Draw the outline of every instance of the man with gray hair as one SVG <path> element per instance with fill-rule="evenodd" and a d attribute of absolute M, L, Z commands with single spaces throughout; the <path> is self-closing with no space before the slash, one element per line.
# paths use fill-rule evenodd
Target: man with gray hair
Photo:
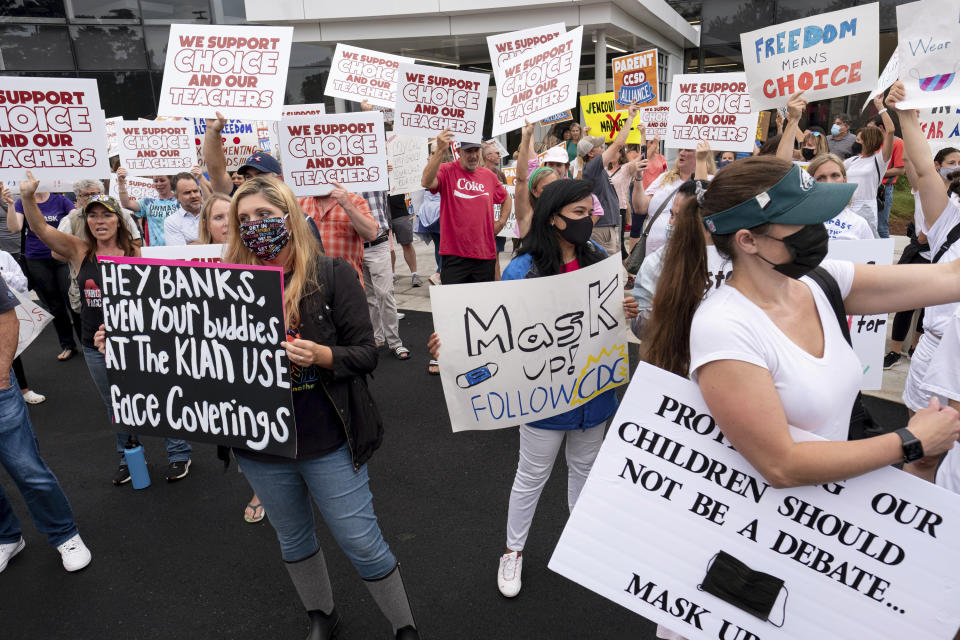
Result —
<path fill-rule="evenodd" d="M 831 135 L 827 137 L 829 151 L 842 159 L 846 159 L 860 152 L 854 150 L 854 145 L 856 142 L 856 136 L 850 130 L 852 123 L 852 119 L 850 115 L 842 112 L 835 117 L 835 121 L 830 130 Z"/>

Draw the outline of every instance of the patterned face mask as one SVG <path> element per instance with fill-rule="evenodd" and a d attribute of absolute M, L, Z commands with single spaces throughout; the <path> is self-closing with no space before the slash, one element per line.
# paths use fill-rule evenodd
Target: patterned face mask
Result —
<path fill-rule="evenodd" d="M 285 224 L 286 215 L 282 217 L 274 217 L 253 221 L 241 222 L 239 226 L 241 240 L 246 247 L 260 259 L 266 261 L 274 260 L 289 241 L 289 233 Z"/>

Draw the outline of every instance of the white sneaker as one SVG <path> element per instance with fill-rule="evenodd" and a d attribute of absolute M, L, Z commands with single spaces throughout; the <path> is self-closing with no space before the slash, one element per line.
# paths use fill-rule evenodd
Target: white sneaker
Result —
<path fill-rule="evenodd" d="M 40 404 L 46 400 L 45 396 L 37 393 L 32 390 L 28 390 L 23 396 L 24 401 L 29 404 Z"/>
<path fill-rule="evenodd" d="M 427 279 L 432 285 L 439 286 L 441 285 L 441 279 L 440 274 L 434 273 Z"/>
<path fill-rule="evenodd" d="M 0 572 L 4 571 L 9 561 L 25 547 L 25 540 L 21 537 L 17 542 L 4 544 L 0 544 Z"/>
<path fill-rule="evenodd" d="M 508 598 L 512 598 L 518 595 L 521 588 L 522 556 L 519 552 L 514 551 L 508 554 L 502 555 L 499 562 L 498 581 L 498 587 L 501 594 Z"/>
<path fill-rule="evenodd" d="M 79 534 L 77 534 L 56 548 L 61 555 L 62 561 L 65 571 L 72 572 L 80 570 L 89 564 L 92 558 L 92 554 L 82 540 Z"/>
<path fill-rule="evenodd" d="M 398 312 L 397 315 L 397 319 L 399 320 L 405 318 L 405 313 L 402 312 Z"/>

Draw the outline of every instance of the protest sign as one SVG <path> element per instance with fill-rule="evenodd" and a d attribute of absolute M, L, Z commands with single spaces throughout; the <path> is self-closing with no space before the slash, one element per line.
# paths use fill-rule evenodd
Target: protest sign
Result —
<path fill-rule="evenodd" d="M 193 125 L 188 121 L 162 122 L 124 121 L 120 123 L 119 142 L 119 152 L 120 166 L 126 168 L 129 175 L 151 175 L 166 174 L 171 175 L 189 170 L 197 164 L 197 148 L 193 134 Z"/>
<path fill-rule="evenodd" d="M 603 137 L 608 144 L 613 141 L 626 121 L 628 113 L 616 111 L 615 95 L 612 91 L 602 94 L 594 94 L 580 97 L 581 112 L 583 116 L 585 124 L 590 130 L 588 135 Z M 638 115 L 634 120 L 631 130 L 626 140 L 627 144 L 643 144 L 642 118 Z"/>
<path fill-rule="evenodd" d="M 397 101 L 400 76 L 398 71 L 399 65 L 414 62 L 412 58 L 388 54 L 338 43 L 331 63 L 323 95 L 359 102 L 366 100 L 371 105 L 393 108 Z"/>
<path fill-rule="evenodd" d="M 121 116 L 104 119 L 107 141 L 107 156 L 119 155 L 119 145 L 118 134 L 119 126 L 123 119 Z"/>
<path fill-rule="evenodd" d="M 556 114 L 558 110 L 569 109 L 576 105 L 577 85 L 579 77 L 581 44 L 583 28 L 579 27 L 543 44 L 536 46 L 513 58 L 503 67 L 501 76 L 497 83 L 491 135 L 497 135 L 521 128 L 528 121 L 536 121 Z"/>
<path fill-rule="evenodd" d="M 159 198 L 158 193 L 154 187 L 152 178 L 131 176 L 128 176 L 126 182 L 126 189 L 129 198 L 136 200 L 143 198 Z M 119 197 L 118 182 L 116 177 L 111 177 L 108 189 L 108 194 L 119 201 Z"/>
<path fill-rule="evenodd" d="M 19 300 L 19 304 L 16 308 L 16 314 L 19 324 L 18 342 L 15 354 L 16 358 L 38 337 L 43 330 L 53 319 L 53 315 L 32 301 L 29 296 L 10 287 L 9 291 Z"/>
<path fill-rule="evenodd" d="M 196 440 L 289 457 L 296 456 L 296 434 L 290 386 L 303 372 L 291 368 L 281 343 L 285 338 L 282 298 L 283 270 L 277 267 L 212 264 L 119 257 L 100 262 L 103 290 L 85 290 L 91 304 L 102 304 L 106 334 L 105 362 L 110 386 L 110 402 L 116 423 L 123 429 L 139 434 Z"/>
<path fill-rule="evenodd" d="M 776 490 L 733 449 L 711 417 L 695 383 L 640 362 L 549 564 L 549 568 L 617 603 L 692 640 L 808 640 L 812 638 L 952 638 L 960 623 L 956 597 L 960 582 L 960 497 L 890 466 L 846 481 Z M 812 433 L 790 428 L 794 441 L 817 439 Z"/>
<path fill-rule="evenodd" d="M 399 86 L 395 108 L 394 133 L 426 137 L 434 137 L 448 128 L 460 142 L 481 142 L 489 75 L 409 63 L 399 65 Z"/>
<path fill-rule="evenodd" d="M 284 105 L 282 112 L 283 117 L 304 116 L 309 116 L 322 115 L 326 114 L 326 105 L 322 103 L 310 103 L 312 104 L 292 105 Z"/>
<path fill-rule="evenodd" d="M 916 109 L 960 102 L 960 82 L 954 82 L 960 67 L 960 54 L 956 51 L 960 43 L 960 21 L 958 17 L 956 0 L 922 0 L 907 4 L 901 4 L 896 7 L 899 44 L 898 48 L 900 69 L 899 78 L 903 81 L 906 94 L 905 99 L 898 104 L 898 109 Z"/>
<path fill-rule="evenodd" d="M 511 238 L 519 238 L 519 233 L 515 213 L 515 207 L 513 207 L 507 220 L 504 226 L 498 234 L 498 237 Z M 516 167 L 505 167 L 501 169 L 506 180 L 506 189 L 512 198 L 515 194 L 515 190 L 517 171 Z M 495 204 L 495 209 L 500 206 Z M 497 210 L 498 215 L 500 210 Z"/>
<path fill-rule="evenodd" d="M 883 370 L 883 359 L 886 352 L 887 323 L 888 314 L 862 316 L 850 314 L 847 318 L 853 347 L 861 362 L 863 373 L 862 390 L 874 390 L 882 388 Z M 868 240 L 830 240 L 827 258 L 865 264 L 893 265 L 894 238 Z"/>
<path fill-rule="evenodd" d="M 647 51 L 625 55 L 612 60 L 614 92 L 616 103 L 619 109 L 626 110 L 632 102 L 646 106 L 656 106 L 658 102 L 658 56 L 656 48 Z"/>
<path fill-rule="evenodd" d="M 423 171 L 429 159 L 429 149 L 427 141 L 423 137 L 406 136 L 391 134 L 387 141 L 387 153 L 391 167 L 389 173 L 390 195 L 409 193 L 422 189 L 421 180 Z"/>
<path fill-rule="evenodd" d="M 197 244 L 193 245 L 173 246 L 147 246 L 141 248 L 141 257 L 151 259 L 173 261 L 208 262 L 222 262 L 222 258 L 226 245 L 220 244 Z"/>
<path fill-rule="evenodd" d="M 660 101 L 658 105 L 654 107 L 649 107 L 641 109 L 638 117 L 642 124 L 645 136 L 649 139 L 657 136 L 664 138 L 667 133 L 667 121 L 670 108 L 670 102 Z"/>
<path fill-rule="evenodd" d="M 766 142 L 769 135 L 769 128 L 771 115 L 771 111 L 764 111 L 759 114 L 756 132 L 756 140 L 760 142 Z"/>
<path fill-rule="evenodd" d="M 877 96 L 882 96 L 886 90 L 898 79 L 900 71 L 899 58 L 899 50 L 895 49 L 892 54 L 883 70 L 879 75 L 876 87 L 869 95 L 865 101 L 861 109 L 861 113 L 865 110 L 868 105 L 872 104 L 873 99 Z"/>
<path fill-rule="evenodd" d="M 489 54 L 496 83 L 500 84 L 502 77 L 502 71 L 509 61 L 521 55 L 532 48 L 551 42 L 566 32 L 566 26 L 563 22 L 489 36 L 487 40 Z"/>
<path fill-rule="evenodd" d="M 919 118 L 922 129 L 934 154 L 944 147 L 951 147 L 960 148 L 960 103 L 955 103 L 954 105 L 920 109 Z"/>
<path fill-rule="evenodd" d="M 542 119 L 538 122 L 542 125 L 547 126 L 568 121 L 573 120 L 573 115 L 571 110 L 566 110 L 551 116 Z"/>
<path fill-rule="evenodd" d="M 0 180 L 24 180 L 27 169 L 44 185 L 56 180 L 67 182 L 85 178 L 107 178 L 109 174 L 104 117 L 95 80 L 75 78 L 44 78 L 4 76 L 0 81 Z"/>
<path fill-rule="evenodd" d="M 453 431 L 497 429 L 555 416 L 578 407 L 604 392 L 628 382 L 627 342 L 622 304 L 621 262 L 618 255 L 574 272 L 529 280 L 516 280 L 447 287 L 432 287 L 430 292 L 434 326 L 443 345 L 440 361 L 441 380 Z"/>
<path fill-rule="evenodd" d="M 171 24 L 158 111 L 161 116 L 213 118 L 218 110 L 243 119 L 279 120 L 282 111 L 293 31 L 293 27 L 181 24 Z"/>
<path fill-rule="evenodd" d="M 327 195 L 338 182 L 346 189 L 353 192 L 385 190 L 389 188 L 387 168 L 387 157 L 382 114 L 376 111 L 339 114 L 288 117 L 282 120 L 280 128 L 281 149 L 285 159 L 284 174 L 286 182 L 297 196 Z"/>
<path fill-rule="evenodd" d="M 740 38 L 746 76 L 753 108 L 760 111 L 784 105 L 792 94 L 803 90 L 805 99 L 813 101 L 871 91 L 876 84 L 878 74 L 879 28 L 879 4 L 875 3 L 807 17 L 741 34 Z M 670 96 L 676 101 L 675 93 Z"/>
<path fill-rule="evenodd" d="M 674 75 L 671 106 L 668 116 L 668 128 L 665 144 L 666 148 L 694 149 L 700 140 L 708 142 L 713 149 L 721 151 L 752 151 L 754 147 L 758 116 L 756 112 L 751 111 L 751 97 L 747 90 L 746 76 L 742 73 L 700 74 Z"/>
<path fill-rule="evenodd" d="M 233 119 L 228 119 L 221 133 L 221 142 L 226 161 L 226 170 L 235 171 L 246 162 L 248 158 L 260 149 L 259 137 L 256 123 Z M 205 119 L 193 119 L 194 141 L 197 148 L 198 163 L 201 168 L 207 170 L 203 156 L 203 149 L 205 141 L 206 125 Z"/>

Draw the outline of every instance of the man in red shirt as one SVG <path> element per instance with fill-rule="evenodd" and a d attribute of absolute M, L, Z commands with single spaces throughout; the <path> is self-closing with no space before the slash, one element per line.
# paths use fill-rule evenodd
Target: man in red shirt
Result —
<path fill-rule="evenodd" d="M 363 279 L 363 243 L 375 241 L 379 234 L 379 225 L 371 213 L 368 203 L 362 196 L 347 191 L 338 183 L 334 183 L 334 188 L 328 195 L 299 198 L 298 202 L 303 212 L 314 221 L 320 233 L 324 252 L 331 257 L 341 257 L 354 267 L 362 283 Z"/>
<path fill-rule="evenodd" d="M 422 186 L 432 192 L 441 194 L 440 213 L 440 253 L 443 257 L 441 280 L 444 285 L 495 280 L 496 248 L 495 237 L 494 204 L 502 204 L 501 219 L 505 221 L 510 214 L 510 203 L 504 186 L 493 172 L 480 165 L 480 143 L 460 143 L 459 160 L 442 164 L 443 155 L 449 147 L 453 134 L 446 128 L 436 139 L 436 149 L 422 175 Z"/>

